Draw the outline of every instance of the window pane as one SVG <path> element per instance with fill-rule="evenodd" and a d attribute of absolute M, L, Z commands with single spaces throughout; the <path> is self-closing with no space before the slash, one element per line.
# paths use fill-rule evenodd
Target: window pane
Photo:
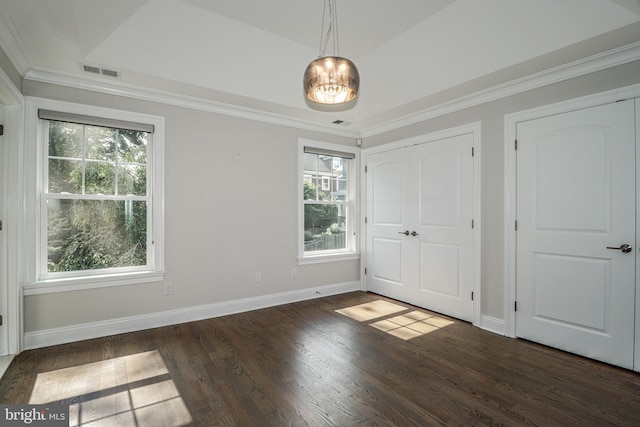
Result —
<path fill-rule="evenodd" d="M 83 156 L 83 126 L 76 124 L 50 121 L 49 124 L 49 156 L 73 158 L 81 159 Z"/>
<path fill-rule="evenodd" d="M 91 162 L 87 161 L 85 164 L 85 194 L 94 194 L 115 195 L 115 164 L 102 162 Z"/>
<path fill-rule="evenodd" d="M 146 165 L 124 165 L 119 165 L 118 170 L 118 191 L 119 195 L 135 195 L 142 196 L 146 195 Z"/>
<path fill-rule="evenodd" d="M 69 160 L 49 159 L 48 164 L 49 168 L 48 172 L 49 178 L 48 185 L 50 193 L 61 193 L 82 194 L 82 160 Z"/>
<path fill-rule="evenodd" d="M 342 249 L 347 247 L 346 231 L 347 205 L 323 204 L 306 204 L 304 207 L 304 252 L 312 251 Z"/>
<path fill-rule="evenodd" d="M 119 162 L 132 163 L 140 163 L 144 164 L 147 163 L 147 145 L 148 135 L 146 132 L 142 132 L 127 130 L 119 130 L 118 141 Z"/>
<path fill-rule="evenodd" d="M 48 222 L 48 251 L 47 268 L 48 272 L 58 272 L 92 270 L 117 267 L 142 266 L 147 264 L 147 206 L 145 201 L 62 200 L 50 199 L 47 206 Z"/>
<path fill-rule="evenodd" d="M 116 158 L 116 153 L 115 136 L 117 131 L 114 129 L 92 126 L 86 126 L 86 158 L 89 159 L 115 162 Z"/>
<path fill-rule="evenodd" d="M 327 201 L 347 201 L 348 187 L 347 189 L 348 160 L 332 156 L 304 153 L 304 200 Z"/>
<path fill-rule="evenodd" d="M 314 154 L 304 153 L 304 200 L 318 200 L 318 190 L 317 186 L 318 182 L 317 165 L 317 155 Z"/>
<path fill-rule="evenodd" d="M 332 191 L 331 195 L 333 200 L 348 201 L 348 183 L 347 179 L 348 173 L 348 166 L 349 164 L 347 160 L 340 158 L 333 158 L 334 162 L 334 167 L 332 171 Z"/>

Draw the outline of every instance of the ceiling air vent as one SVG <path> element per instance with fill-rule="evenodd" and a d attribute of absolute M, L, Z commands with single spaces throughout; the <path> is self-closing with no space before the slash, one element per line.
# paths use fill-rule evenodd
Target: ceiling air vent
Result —
<path fill-rule="evenodd" d="M 119 72 L 114 70 L 102 69 L 101 70 L 102 75 L 109 76 L 109 77 L 118 78 L 119 76 Z"/>
<path fill-rule="evenodd" d="M 118 71 L 106 69 L 95 66 L 83 64 L 82 67 L 84 71 L 89 73 L 115 78 L 119 78 L 120 74 Z"/>
<path fill-rule="evenodd" d="M 98 67 L 96 67 L 88 65 L 83 65 L 83 70 L 86 72 L 100 75 L 101 73 L 101 69 Z"/>

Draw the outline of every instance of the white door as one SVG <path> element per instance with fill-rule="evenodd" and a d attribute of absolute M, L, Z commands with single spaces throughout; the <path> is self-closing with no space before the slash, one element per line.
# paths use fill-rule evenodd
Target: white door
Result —
<path fill-rule="evenodd" d="M 517 128 L 517 291 L 516 334 L 520 337 L 627 368 L 633 368 L 635 283 L 635 214 L 636 202 L 634 101 L 625 101 L 518 123 Z M 631 251 L 622 250 L 623 245 L 629 245 Z"/>
<path fill-rule="evenodd" d="M 409 237 L 409 223 L 410 199 L 408 189 L 409 172 L 407 166 L 407 148 L 374 154 L 367 157 L 366 164 L 367 212 L 366 216 L 367 242 L 367 264 L 366 285 L 367 290 L 405 301 L 412 300 L 412 291 L 407 284 L 412 261 L 408 256 L 410 243 L 414 243 Z"/>
<path fill-rule="evenodd" d="M 472 226 L 474 193 L 473 186 L 473 133 L 367 156 L 367 290 L 468 321 L 473 321 L 473 230 Z"/>

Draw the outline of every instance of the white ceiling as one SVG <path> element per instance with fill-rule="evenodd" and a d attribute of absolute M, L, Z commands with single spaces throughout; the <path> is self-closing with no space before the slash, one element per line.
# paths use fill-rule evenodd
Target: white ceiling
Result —
<path fill-rule="evenodd" d="M 361 92 L 355 105 L 344 111 L 319 111 L 305 102 L 302 90 L 302 76 L 307 64 L 318 56 L 324 0 L 0 0 L 0 45 L 23 75 L 32 69 L 43 69 L 95 79 L 81 70 L 82 63 L 119 71 L 122 75 L 116 82 L 179 93 L 326 125 L 337 119 L 346 120 L 346 126 L 357 131 L 373 121 L 392 120 L 407 104 L 413 105 L 453 87 L 472 82 L 547 54 L 640 21 L 640 0 L 338 0 L 340 55 L 352 59 L 361 73 Z"/>

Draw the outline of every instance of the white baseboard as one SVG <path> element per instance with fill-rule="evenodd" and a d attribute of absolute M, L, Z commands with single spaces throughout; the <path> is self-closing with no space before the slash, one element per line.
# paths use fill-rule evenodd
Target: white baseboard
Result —
<path fill-rule="evenodd" d="M 349 282 L 262 296 L 162 312 L 70 326 L 24 333 L 24 349 L 27 350 L 106 336 L 172 325 L 233 314 L 290 303 L 349 292 L 362 290 L 360 281 Z"/>
<path fill-rule="evenodd" d="M 504 320 L 489 316 L 485 315 L 481 315 L 481 323 L 479 326 L 481 329 L 501 335 L 504 335 Z"/>

